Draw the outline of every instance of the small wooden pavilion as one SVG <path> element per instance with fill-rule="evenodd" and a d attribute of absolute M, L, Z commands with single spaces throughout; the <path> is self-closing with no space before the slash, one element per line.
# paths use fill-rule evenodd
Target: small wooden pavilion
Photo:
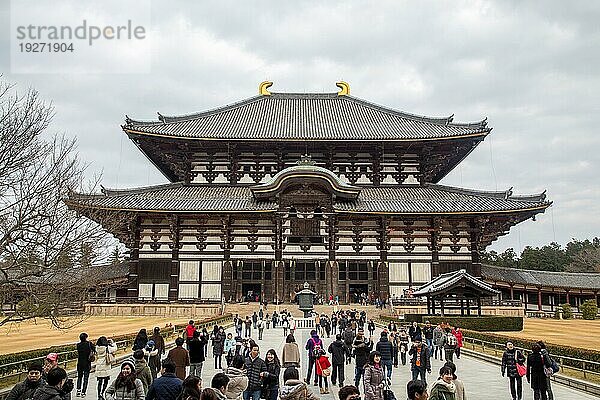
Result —
<path fill-rule="evenodd" d="M 460 316 L 466 315 L 470 317 L 472 308 L 476 308 L 478 316 L 481 316 L 481 297 L 491 297 L 499 294 L 499 291 L 493 289 L 491 285 L 478 278 L 468 274 L 464 268 L 458 271 L 442 274 L 413 293 L 413 296 L 417 297 L 422 296 L 427 297 L 427 311 L 428 315 L 435 315 L 438 303 L 440 312 L 443 317 L 447 309 L 460 309 Z"/>

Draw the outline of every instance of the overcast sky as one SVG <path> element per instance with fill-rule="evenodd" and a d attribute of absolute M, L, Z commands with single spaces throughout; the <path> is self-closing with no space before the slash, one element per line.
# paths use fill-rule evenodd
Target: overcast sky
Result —
<path fill-rule="evenodd" d="M 77 138 L 81 160 L 89 161 L 88 174 L 103 173 L 103 186 L 120 188 L 165 182 L 164 178 L 138 150 L 120 129 L 125 114 L 138 119 L 156 119 L 156 111 L 169 115 L 183 114 L 223 105 L 256 95 L 259 82 L 273 80 L 272 91 L 335 92 L 338 79 L 348 81 L 354 96 L 397 109 L 430 116 L 455 115 L 455 121 L 477 121 L 487 116 L 493 133 L 441 183 L 476 189 L 504 190 L 514 186 L 514 193 L 538 193 L 544 190 L 555 204 L 535 221 L 524 222 L 493 244 L 491 249 L 522 248 L 527 245 L 539 246 L 554 240 L 563 244 L 574 238 L 582 239 L 600 235 L 600 180 L 597 175 L 600 165 L 600 135 L 597 121 L 600 110 L 600 1 L 506 1 L 490 2 L 468 1 L 273 1 L 155 2 L 151 4 L 147 51 L 131 50 L 143 73 L 105 73 L 19 74 L 11 72 L 10 54 L 11 36 L 9 2 L 0 3 L 0 72 L 21 90 L 32 86 L 55 105 L 56 116 L 51 130 Z M 82 17 L 66 7 L 38 12 L 51 19 L 53 11 L 77 25 Z M 127 10 L 108 14 L 118 23 L 149 11 L 138 6 L 137 11 Z M 125 55 L 121 48 L 113 56 Z"/>

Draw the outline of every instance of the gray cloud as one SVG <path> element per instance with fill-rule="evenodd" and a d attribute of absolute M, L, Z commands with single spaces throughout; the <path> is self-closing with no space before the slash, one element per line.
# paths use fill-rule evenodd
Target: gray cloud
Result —
<path fill-rule="evenodd" d="M 5 2 L 0 7 L 0 67 L 6 78 L 18 84 L 19 88 L 36 87 L 44 97 L 55 102 L 57 114 L 52 129 L 77 137 L 82 160 L 90 162 L 89 175 L 102 171 L 104 186 L 138 186 L 165 181 L 163 177 L 119 130 L 125 114 L 144 119 L 155 119 L 157 110 L 167 114 L 183 114 L 225 104 L 255 95 L 260 80 L 274 80 L 273 91 L 335 91 L 334 81 L 342 79 L 350 82 L 353 95 L 409 112 L 439 116 L 454 114 L 457 121 L 477 121 L 487 116 L 494 131 L 443 183 L 490 190 L 514 187 L 516 194 L 547 191 L 555 206 L 535 222 L 527 221 L 493 244 L 494 249 L 539 245 L 555 240 L 564 243 L 573 237 L 584 238 L 600 234 L 600 185 L 595 175 L 600 166 L 600 138 L 596 132 L 596 116 L 599 111 L 600 29 L 596 22 L 600 13 L 600 2 L 455 1 L 451 2 L 365 1 L 246 2 L 232 1 L 196 2 L 152 2 L 152 52 L 142 55 L 151 66 L 150 74 L 13 75 L 9 71 L 9 13 Z"/>

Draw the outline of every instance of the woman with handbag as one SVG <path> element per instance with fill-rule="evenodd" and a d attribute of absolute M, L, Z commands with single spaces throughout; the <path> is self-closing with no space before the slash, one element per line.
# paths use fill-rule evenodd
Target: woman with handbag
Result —
<path fill-rule="evenodd" d="M 77 345 L 77 352 L 78 356 L 77 361 L 77 397 L 85 397 L 91 368 L 91 364 L 95 359 L 95 349 L 93 344 L 87 340 L 88 336 L 87 333 L 81 333 L 79 336 L 80 341 Z"/>
<path fill-rule="evenodd" d="M 315 345 L 315 353 L 318 355 L 315 361 L 315 372 L 318 378 L 318 382 L 321 394 L 329 394 L 328 382 L 328 378 L 331 374 L 331 363 L 324 350 L 319 345 Z"/>
<path fill-rule="evenodd" d="M 96 342 L 96 364 L 95 373 L 97 380 L 97 392 L 99 400 L 103 400 L 105 391 L 106 391 L 110 377 L 110 371 L 115 360 L 114 354 L 117 352 L 117 347 L 111 339 L 107 339 L 105 336 L 101 336 Z"/>
<path fill-rule="evenodd" d="M 522 378 L 526 373 L 525 358 L 521 351 L 517 350 L 511 341 L 506 343 L 506 350 L 502 357 L 501 372 L 503 377 L 506 375 L 509 379 L 509 384 L 511 395 L 513 400 L 522 400 Z"/>

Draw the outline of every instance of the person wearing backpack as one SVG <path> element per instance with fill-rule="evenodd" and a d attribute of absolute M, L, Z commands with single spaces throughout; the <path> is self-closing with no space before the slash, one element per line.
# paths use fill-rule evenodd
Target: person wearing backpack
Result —
<path fill-rule="evenodd" d="M 316 360 L 319 355 L 315 348 L 317 345 L 319 349 L 323 347 L 322 341 L 319 337 L 316 330 L 311 330 L 311 336 L 306 343 L 305 348 L 308 352 L 308 364 L 307 375 L 305 381 L 309 385 L 313 369 L 315 366 Z M 314 386 L 318 386 L 318 378 L 315 373 Z"/>
<path fill-rule="evenodd" d="M 110 377 L 110 371 L 115 360 L 114 354 L 117 352 L 117 347 L 111 339 L 107 339 L 105 336 L 101 336 L 96 342 L 96 346 L 95 346 L 97 354 L 96 361 L 95 374 L 97 381 L 97 393 L 99 399 L 103 399 L 105 391 L 106 391 Z"/>
<path fill-rule="evenodd" d="M 144 394 L 147 394 L 149 388 L 152 383 L 152 376 L 148 365 L 145 359 L 143 350 L 137 350 L 133 353 L 134 363 L 137 378 L 141 381 L 144 389 Z"/>
<path fill-rule="evenodd" d="M 502 356 L 501 373 L 503 377 L 506 375 L 509 379 L 510 392 L 513 400 L 522 400 L 522 377 L 519 373 L 518 368 L 524 368 L 525 358 L 521 351 L 516 349 L 511 341 L 506 343 L 506 350 Z M 522 367 L 518 367 L 519 364 Z"/>
<path fill-rule="evenodd" d="M 443 346 L 445 354 L 445 361 L 449 361 L 453 362 L 454 355 L 457 345 L 457 340 L 455 336 L 451 332 L 450 328 L 446 328 L 445 332 L 445 336 L 443 338 Z"/>
<path fill-rule="evenodd" d="M 352 348 L 352 347 L 355 337 L 354 331 L 352 330 L 350 325 L 348 325 L 343 332 L 342 337 L 344 342 L 348 348 Z M 351 362 L 351 356 L 350 354 L 347 358 L 347 362 L 345 363 L 350 364 Z"/>
<path fill-rule="evenodd" d="M 555 373 L 559 372 L 560 368 L 559 368 L 557 363 L 551 358 L 547 350 L 545 343 L 541 341 L 536 342 L 538 343 L 541 349 L 541 354 L 543 358 L 545 367 L 545 373 L 547 382 L 546 383 L 546 388 L 548 400 L 554 400 L 553 394 L 551 386 L 551 376 Z"/>

